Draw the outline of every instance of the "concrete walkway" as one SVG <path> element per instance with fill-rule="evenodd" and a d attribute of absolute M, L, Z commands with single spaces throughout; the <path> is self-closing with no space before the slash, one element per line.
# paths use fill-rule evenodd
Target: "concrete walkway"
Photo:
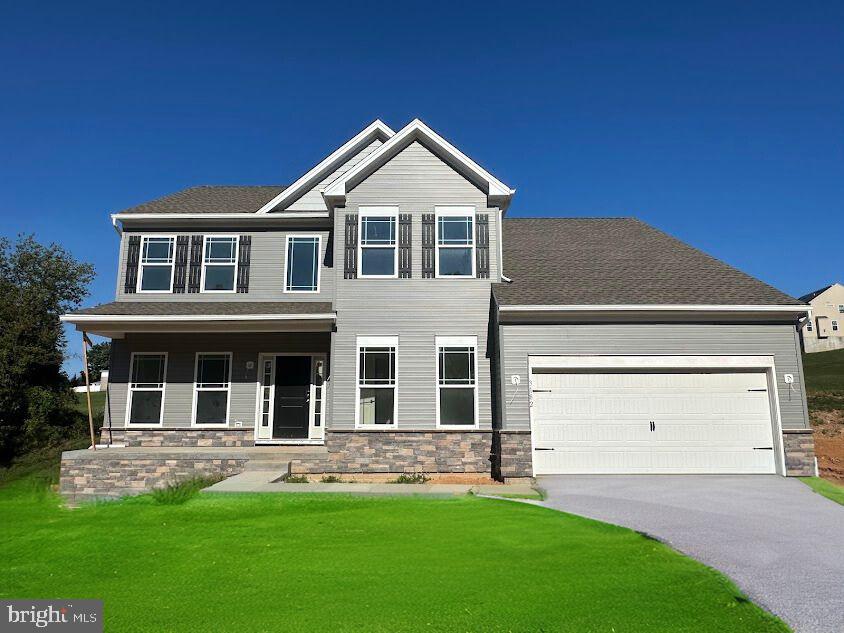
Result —
<path fill-rule="evenodd" d="M 844 633 L 844 507 L 815 493 L 799 480 L 774 476 L 642 476 L 547 476 L 539 478 L 539 485 L 549 495 L 541 505 L 634 529 L 656 537 L 682 552 L 725 573 L 755 602 L 783 619 L 799 633 Z"/>
<path fill-rule="evenodd" d="M 383 495 L 394 496 L 417 495 L 437 497 L 448 497 L 465 495 L 470 493 L 485 496 L 514 495 L 537 496 L 536 491 L 528 485 L 482 485 L 426 483 L 422 484 L 362 483 L 324 483 L 320 482 L 302 483 L 287 483 L 276 481 L 280 476 L 277 470 L 270 471 L 250 470 L 224 480 L 207 488 L 202 492 L 242 493 L 247 492 L 322 493 L 334 493 L 364 495 Z"/>

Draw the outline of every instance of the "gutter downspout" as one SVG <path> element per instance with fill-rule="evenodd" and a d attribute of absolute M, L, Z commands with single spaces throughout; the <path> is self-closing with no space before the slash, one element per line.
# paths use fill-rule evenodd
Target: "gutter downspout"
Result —
<path fill-rule="evenodd" d="M 503 217 L 504 211 L 499 207 L 498 230 L 498 246 L 499 268 L 500 266 L 499 274 L 501 281 L 510 283 L 513 281 L 503 274 L 504 265 L 503 260 Z"/>

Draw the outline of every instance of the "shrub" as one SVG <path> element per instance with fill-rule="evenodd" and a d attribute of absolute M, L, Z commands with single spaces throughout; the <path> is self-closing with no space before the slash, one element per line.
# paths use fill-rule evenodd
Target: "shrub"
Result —
<path fill-rule="evenodd" d="M 401 474 L 394 480 L 388 483 L 405 484 L 424 484 L 431 479 L 423 473 L 415 473 L 411 474 Z"/>
<path fill-rule="evenodd" d="M 334 475 L 326 475 L 321 478 L 321 483 L 344 483 L 344 480 L 338 476 Z"/>
<path fill-rule="evenodd" d="M 289 475 L 283 479 L 285 483 L 310 483 L 306 475 Z"/>
<path fill-rule="evenodd" d="M 164 505 L 178 505 L 186 502 L 197 494 L 203 489 L 220 481 L 223 477 L 215 476 L 213 477 L 199 477 L 193 478 L 179 482 L 168 483 L 164 488 L 157 489 L 152 492 L 152 496 L 155 502 Z"/>

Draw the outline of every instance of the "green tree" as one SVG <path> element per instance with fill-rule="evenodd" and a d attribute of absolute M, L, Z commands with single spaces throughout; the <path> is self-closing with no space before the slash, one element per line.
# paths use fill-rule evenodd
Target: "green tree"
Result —
<path fill-rule="evenodd" d="M 107 341 L 92 345 L 87 353 L 88 359 L 89 379 L 92 383 L 100 380 L 102 371 L 108 369 L 111 349 L 111 343 Z M 84 376 L 83 376 L 80 384 L 84 384 Z"/>
<path fill-rule="evenodd" d="M 31 236 L 19 236 L 16 242 L 0 237 L 0 462 L 7 463 L 16 455 L 31 448 L 57 442 L 74 432 L 79 418 L 73 411 L 73 402 L 66 377 L 61 370 L 66 340 L 58 315 L 79 306 L 93 277 L 93 266 L 76 261 L 69 252 L 57 244 L 41 245 Z"/>

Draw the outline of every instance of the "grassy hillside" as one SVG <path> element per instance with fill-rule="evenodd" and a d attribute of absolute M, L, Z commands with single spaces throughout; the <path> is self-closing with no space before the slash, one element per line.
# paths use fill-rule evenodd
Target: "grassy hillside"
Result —
<path fill-rule="evenodd" d="M 838 393 L 844 397 L 844 349 L 803 355 L 804 372 L 807 390 L 811 393 L 824 392 Z"/>

